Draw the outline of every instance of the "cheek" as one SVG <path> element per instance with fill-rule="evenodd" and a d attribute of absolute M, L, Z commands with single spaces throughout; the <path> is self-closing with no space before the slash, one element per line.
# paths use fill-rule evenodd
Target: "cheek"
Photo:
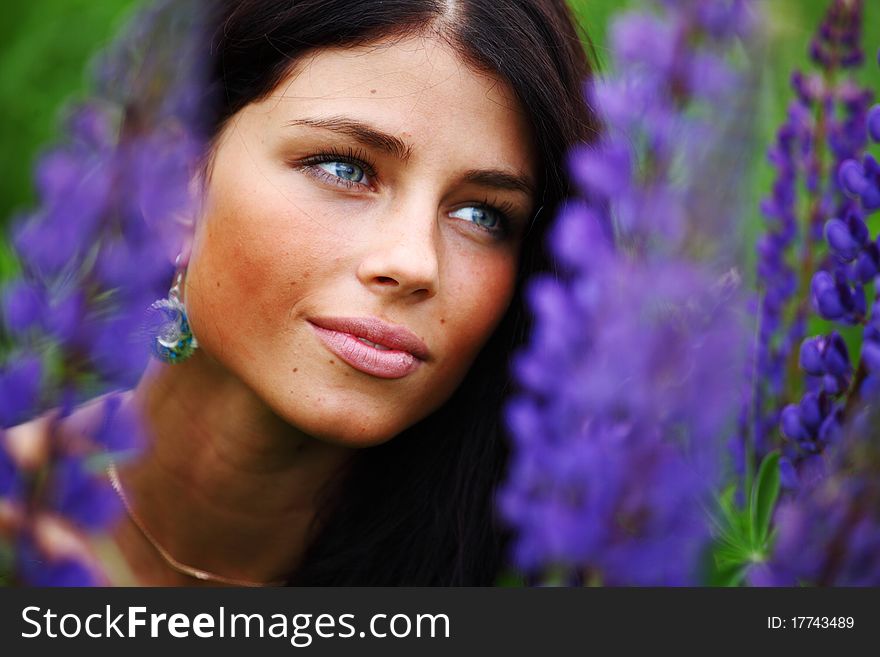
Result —
<path fill-rule="evenodd" d="M 332 355 L 325 354 L 302 319 L 303 313 L 340 308 L 334 293 L 345 276 L 346 266 L 341 238 L 325 227 L 328 220 L 318 205 L 302 200 L 295 206 L 283 199 L 275 199 L 270 185 L 259 194 L 225 194 L 207 208 L 196 237 L 187 278 L 186 302 L 193 330 L 203 350 L 252 389 L 282 417 L 311 434 L 322 437 L 329 427 L 338 427 L 341 418 L 351 414 L 351 408 L 370 408 L 372 402 L 342 388 L 350 386 L 353 377 L 339 364 L 331 365 Z M 357 416 L 345 435 L 361 436 L 368 427 L 382 425 L 382 416 L 369 423 Z"/>
<path fill-rule="evenodd" d="M 450 286 L 449 313 L 443 317 L 443 329 L 448 341 L 450 358 L 455 360 L 457 368 L 466 369 L 490 336 L 508 308 L 513 291 L 516 268 L 516 258 L 507 252 L 490 258 L 481 259 L 457 270 L 457 275 Z"/>
<path fill-rule="evenodd" d="M 217 195 L 207 207 L 196 232 L 191 260 L 187 271 L 186 302 L 194 332 L 209 352 L 218 353 L 234 345 L 246 358 L 252 341 L 241 337 L 263 335 L 277 331 L 282 320 L 278 311 L 284 295 L 299 292 L 303 282 L 302 271 L 308 271 L 315 257 L 305 245 L 315 244 L 313 240 L 302 239 L 303 225 L 291 228 L 290 207 L 278 202 L 263 189 L 259 193 L 237 194 L 231 191 Z M 294 234 L 300 237 L 294 245 Z"/>

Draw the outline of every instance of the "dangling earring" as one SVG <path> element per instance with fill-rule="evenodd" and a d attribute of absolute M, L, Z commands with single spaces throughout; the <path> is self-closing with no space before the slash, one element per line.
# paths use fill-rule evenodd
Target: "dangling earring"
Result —
<path fill-rule="evenodd" d="M 166 299 L 159 299 L 150 306 L 152 312 L 156 317 L 153 334 L 151 338 L 151 351 L 154 357 L 164 362 L 172 364 L 181 362 L 189 357 L 199 345 L 191 330 L 184 306 L 180 299 L 181 285 L 183 277 L 183 270 L 179 269 Z M 179 254 L 174 265 L 178 266 L 180 260 Z"/>

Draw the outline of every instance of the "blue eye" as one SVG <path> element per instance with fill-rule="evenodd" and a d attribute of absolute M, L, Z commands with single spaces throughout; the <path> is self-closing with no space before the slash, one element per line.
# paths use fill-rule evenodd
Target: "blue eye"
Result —
<path fill-rule="evenodd" d="M 476 206 L 469 206 L 455 211 L 453 215 L 471 222 L 489 231 L 494 232 L 501 229 L 503 222 L 499 212 L 490 207 Z M 457 213 L 467 211 L 468 216 L 462 216 Z"/>
<path fill-rule="evenodd" d="M 320 163 L 317 165 L 329 173 L 343 180 L 353 183 L 359 183 L 363 181 L 365 173 L 363 168 L 353 163 L 341 161 L 329 161 Z"/>

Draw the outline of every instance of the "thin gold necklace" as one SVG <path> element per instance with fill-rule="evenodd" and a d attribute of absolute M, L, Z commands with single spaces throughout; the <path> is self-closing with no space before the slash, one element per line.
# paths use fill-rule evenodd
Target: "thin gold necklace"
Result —
<path fill-rule="evenodd" d="M 204 581 L 212 581 L 240 587 L 264 587 L 279 586 L 286 584 L 284 580 L 265 582 L 256 582 L 225 577 L 181 563 L 162 547 L 147 529 L 143 523 L 134 511 L 122 487 L 115 464 L 111 461 L 107 467 L 107 471 L 111 485 L 122 502 L 130 519 L 165 562 L 169 566 L 177 572 Z"/>

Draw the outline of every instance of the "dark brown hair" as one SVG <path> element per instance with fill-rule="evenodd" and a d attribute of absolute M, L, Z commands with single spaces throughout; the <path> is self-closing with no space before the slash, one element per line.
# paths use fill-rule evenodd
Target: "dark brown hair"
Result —
<path fill-rule="evenodd" d="M 224 0 L 213 3 L 212 65 L 206 114 L 209 136 L 218 134 L 228 119 L 247 104 L 263 99 L 281 82 L 303 55 L 315 48 L 370 44 L 386 38 L 420 33 L 441 36 L 472 68 L 497 75 L 509 84 L 530 120 L 542 177 L 540 207 L 523 243 L 514 301 L 457 392 L 439 410 L 387 442 L 358 452 L 349 470 L 328 486 L 304 559 L 289 581 L 294 585 L 491 585 L 503 567 L 508 536 L 496 514 L 494 494 L 503 476 L 507 453 L 502 420 L 503 402 L 511 387 L 508 366 L 512 352 L 523 342 L 529 328 L 522 295 L 523 283 L 531 273 L 550 267 L 543 250 L 545 227 L 570 188 L 564 165 L 567 150 L 577 142 L 591 141 L 596 133 L 596 122 L 583 100 L 583 85 L 592 72 L 581 35 L 562 0 Z"/>

